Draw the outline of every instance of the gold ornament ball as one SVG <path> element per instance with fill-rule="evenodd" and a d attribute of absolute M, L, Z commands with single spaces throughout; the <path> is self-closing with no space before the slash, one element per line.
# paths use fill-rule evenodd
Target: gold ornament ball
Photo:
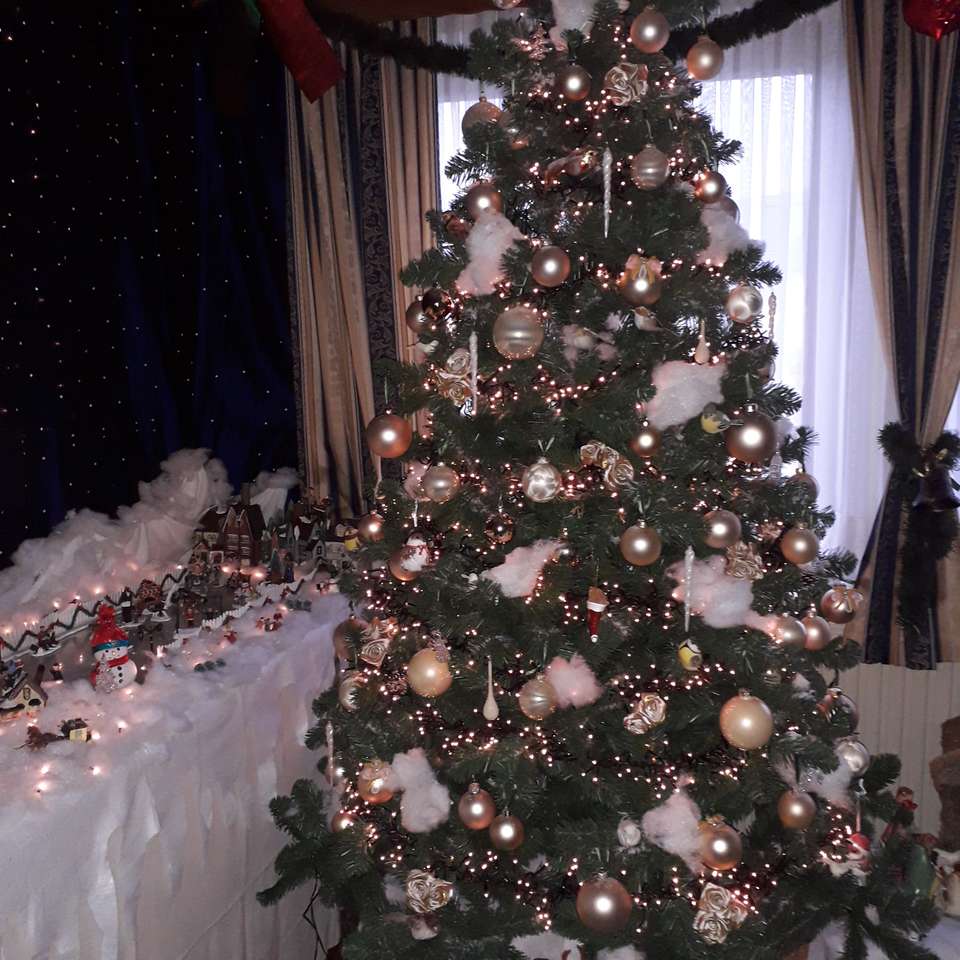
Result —
<path fill-rule="evenodd" d="M 465 203 L 468 214 L 472 219 L 476 220 L 480 214 L 489 211 L 502 212 L 503 206 L 503 200 L 502 196 L 493 184 L 487 181 L 482 181 L 473 185 L 467 193 L 465 199 Z"/>
<path fill-rule="evenodd" d="M 381 761 L 374 761 L 364 765 L 358 775 L 357 782 L 357 791 L 363 800 L 372 804 L 381 804 L 389 802 L 395 794 L 389 787 L 390 767 Z"/>
<path fill-rule="evenodd" d="M 775 425 L 769 417 L 758 411 L 748 411 L 739 418 L 740 422 L 731 425 L 725 434 L 725 444 L 730 455 L 747 463 L 760 464 L 770 459 L 777 450 L 777 438 Z"/>
<path fill-rule="evenodd" d="M 627 889 L 616 879 L 602 875 L 581 885 L 576 898 L 576 909 L 579 920 L 589 929 L 601 933 L 613 933 L 622 929 L 628 922 L 633 906 L 633 901 Z"/>
<path fill-rule="evenodd" d="M 408 664 L 407 671 L 407 680 L 411 689 L 420 696 L 431 698 L 441 695 L 451 686 L 452 677 L 447 663 L 439 659 L 432 648 L 426 648 L 421 650 L 412 657 Z"/>
<path fill-rule="evenodd" d="M 688 52 L 686 59 L 687 70 L 691 77 L 700 81 L 705 81 L 714 78 L 722 69 L 724 61 L 724 53 L 721 47 L 706 35 L 702 35 Z"/>
<path fill-rule="evenodd" d="M 837 742 L 835 748 L 838 758 L 845 763 L 855 777 L 859 777 L 866 772 L 871 760 L 871 755 L 865 745 L 855 737 L 847 737 Z"/>
<path fill-rule="evenodd" d="M 811 609 L 802 621 L 806 632 L 805 649 L 815 652 L 822 650 L 830 644 L 833 639 L 830 626 L 826 619 L 816 614 L 815 607 Z"/>
<path fill-rule="evenodd" d="M 579 65 L 571 65 L 560 70 L 556 76 L 555 87 L 568 100 L 572 102 L 580 102 L 586 99 L 590 93 L 592 78 L 588 71 Z"/>
<path fill-rule="evenodd" d="M 562 480 L 560 471 L 542 456 L 536 462 L 525 469 L 521 478 L 521 486 L 526 497 L 535 502 L 546 502 L 555 498 L 560 491 Z"/>
<path fill-rule="evenodd" d="M 652 305 L 658 301 L 662 293 L 662 278 L 644 262 L 636 269 L 623 270 L 617 282 L 618 291 L 625 301 L 631 306 L 635 307 Z"/>
<path fill-rule="evenodd" d="M 725 178 L 719 173 L 715 171 L 705 171 L 694 178 L 694 194 L 702 203 L 711 204 L 718 202 L 725 194 L 727 186 Z"/>
<path fill-rule="evenodd" d="M 485 522 L 484 535 L 491 544 L 503 545 L 511 541 L 515 532 L 515 521 L 506 514 L 500 513 L 492 516 Z"/>
<path fill-rule="evenodd" d="M 429 328 L 431 321 L 423 311 L 420 299 L 417 299 L 409 305 L 405 313 L 405 324 L 410 331 L 419 337 L 423 332 Z"/>
<path fill-rule="evenodd" d="M 337 833 L 353 828 L 359 823 L 359 819 L 352 813 L 345 810 L 340 810 L 334 816 L 330 825 L 331 831 Z"/>
<path fill-rule="evenodd" d="M 350 657 L 353 643 L 369 624 L 365 620 L 352 616 L 337 625 L 333 633 L 333 644 L 336 655 L 343 660 Z"/>
<path fill-rule="evenodd" d="M 357 671 L 347 671 L 343 676 L 338 688 L 338 702 L 343 709 L 349 712 L 353 712 L 357 710 L 356 695 L 358 690 L 363 684 L 362 675 Z"/>
<path fill-rule="evenodd" d="M 724 549 L 734 545 L 740 541 L 741 535 L 741 524 L 739 518 L 729 510 L 718 509 L 709 512 L 703 517 L 706 530 L 705 541 L 708 546 L 714 549 Z"/>
<path fill-rule="evenodd" d="M 655 146 L 648 143 L 631 161 L 631 177 L 635 185 L 642 190 L 652 190 L 661 186 L 666 182 L 670 170 L 668 157 Z"/>
<path fill-rule="evenodd" d="M 440 504 L 448 502 L 455 496 L 460 486 L 460 477 L 456 470 L 442 463 L 429 467 L 421 479 L 420 484 L 426 496 L 432 501 Z"/>
<path fill-rule="evenodd" d="M 819 540 L 815 534 L 807 528 L 798 526 L 790 529 L 783 535 L 780 546 L 782 554 L 790 562 L 799 566 L 809 563 L 816 559 L 819 553 L 820 545 Z"/>
<path fill-rule="evenodd" d="M 403 456 L 412 444 L 413 434 L 412 425 L 402 417 L 394 414 L 383 414 L 373 419 L 366 428 L 366 438 L 370 449 L 373 454 L 385 458 L 398 458 Z"/>
<path fill-rule="evenodd" d="M 730 319 L 737 323 L 748 324 L 763 311 L 763 298 L 761 292 L 755 287 L 749 284 L 739 284 L 731 290 L 727 297 L 725 308 Z"/>
<path fill-rule="evenodd" d="M 650 54 L 660 52 L 668 41 L 670 34 L 670 27 L 666 18 L 652 6 L 647 6 L 632 22 L 630 28 L 630 39 L 634 46 L 644 53 Z"/>
<path fill-rule="evenodd" d="M 738 864 L 742 856 L 742 839 L 739 833 L 720 818 L 712 818 L 700 823 L 700 851 L 703 862 L 709 869 L 717 871 L 731 870 Z"/>
<path fill-rule="evenodd" d="M 462 218 L 458 216 L 451 211 L 447 211 L 442 214 L 441 220 L 443 228 L 452 238 L 464 242 L 469 235 L 472 226 Z"/>
<path fill-rule="evenodd" d="M 525 837 L 523 823 L 516 817 L 508 815 L 501 815 L 494 818 L 489 827 L 489 835 L 493 846 L 497 849 L 503 851 L 513 851 L 522 845 Z"/>
<path fill-rule="evenodd" d="M 778 644 L 789 649 L 801 649 L 805 646 L 806 638 L 806 632 L 803 622 L 791 616 L 782 615 L 777 618 L 775 630 L 775 638 Z"/>
<path fill-rule="evenodd" d="M 421 298 L 421 309 L 428 319 L 435 322 L 444 321 L 453 311 L 453 301 L 449 294 L 441 288 L 430 288 L 424 292 Z"/>
<path fill-rule="evenodd" d="M 542 675 L 538 676 L 526 682 L 520 690 L 518 696 L 518 703 L 522 712 L 527 718 L 537 721 L 544 720 L 552 714 L 557 706 L 557 694 L 552 684 Z"/>
<path fill-rule="evenodd" d="M 508 360 L 521 360 L 533 358 L 544 341 L 544 328 L 539 316 L 534 309 L 523 305 L 506 308 L 497 318 L 493 326 L 493 342 L 498 352 Z"/>
<path fill-rule="evenodd" d="M 810 474 L 802 470 L 796 473 L 788 479 L 787 483 L 792 486 L 797 486 L 803 489 L 811 501 L 815 501 L 819 494 L 819 486 L 817 480 Z"/>
<path fill-rule="evenodd" d="M 859 591 L 842 587 L 835 587 L 826 591 L 820 602 L 821 612 L 825 619 L 832 623 L 843 625 L 852 621 L 863 602 L 863 596 Z"/>
<path fill-rule="evenodd" d="M 493 799 L 488 792 L 480 788 L 479 784 L 473 782 L 460 799 L 458 806 L 458 815 L 465 826 L 472 830 L 484 830 L 490 826 L 496 814 L 496 807 Z"/>
<path fill-rule="evenodd" d="M 785 828 L 795 830 L 803 830 L 810 826 L 816 815 L 817 809 L 815 801 L 808 793 L 797 790 L 788 790 L 782 794 L 778 802 L 777 810 L 780 821 Z"/>
<path fill-rule="evenodd" d="M 769 740 L 772 735 L 774 727 L 772 714 L 765 702 L 744 691 L 726 702 L 720 711 L 720 728 L 722 734 L 729 744 L 739 749 L 747 751 L 763 747 Z"/>
<path fill-rule="evenodd" d="M 734 221 L 739 222 L 740 218 L 740 211 L 738 206 L 734 200 L 728 195 L 724 195 L 717 200 L 715 206 L 731 217 Z"/>
<path fill-rule="evenodd" d="M 375 512 L 370 512 L 359 519 L 357 526 L 358 534 L 362 540 L 368 543 L 375 543 L 384 540 L 384 518 Z"/>
<path fill-rule="evenodd" d="M 856 703 L 838 687 L 830 687 L 817 707 L 825 717 L 833 723 L 844 719 L 849 730 L 855 730 L 859 723 L 859 711 Z"/>
<path fill-rule="evenodd" d="M 648 423 L 643 423 L 630 441 L 630 448 L 638 457 L 649 458 L 656 456 L 660 451 L 662 440 L 662 435 L 660 431 Z"/>
<path fill-rule="evenodd" d="M 619 541 L 619 547 L 622 555 L 627 562 L 635 566 L 646 566 L 654 563 L 659 558 L 662 548 L 662 540 L 656 531 L 642 523 L 637 523 L 626 529 L 622 534 Z"/>
<path fill-rule="evenodd" d="M 571 262 L 567 253 L 561 248 L 557 246 L 545 246 L 538 249 L 532 258 L 531 267 L 531 272 L 534 279 L 540 286 L 551 288 L 559 286 L 568 278 L 571 270 Z"/>
<path fill-rule="evenodd" d="M 513 116 L 509 110 L 502 111 L 498 120 L 498 124 L 503 128 L 510 140 L 511 149 L 518 150 L 525 148 L 529 145 L 529 139 L 515 122 Z"/>
<path fill-rule="evenodd" d="M 399 581 L 404 582 L 411 582 L 416 579 L 418 575 L 418 571 L 410 570 L 403 566 L 404 553 L 404 549 L 402 546 L 388 557 L 388 568 L 393 577 Z"/>
<path fill-rule="evenodd" d="M 477 102 L 467 109 L 462 118 L 462 131 L 466 134 L 469 129 L 479 124 L 493 123 L 497 122 L 501 115 L 501 110 L 497 106 L 490 102 L 482 95 Z"/>

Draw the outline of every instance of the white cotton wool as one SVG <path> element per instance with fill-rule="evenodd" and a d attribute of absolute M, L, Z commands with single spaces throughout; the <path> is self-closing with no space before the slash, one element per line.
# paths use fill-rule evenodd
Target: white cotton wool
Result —
<path fill-rule="evenodd" d="M 455 283 L 462 293 L 473 296 L 488 295 L 494 292 L 496 283 L 503 279 L 502 260 L 505 253 L 517 241 L 524 239 L 524 235 L 500 212 L 488 210 L 479 214 L 467 238 L 465 245 L 468 256 L 468 262 Z"/>
<path fill-rule="evenodd" d="M 693 614 L 700 616 L 708 626 L 718 629 L 740 626 L 748 626 L 768 633 L 772 628 L 771 618 L 765 617 L 752 610 L 753 593 L 751 580 L 727 576 L 725 572 L 726 558 L 718 553 L 705 561 L 694 560 L 690 589 L 690 607 Z M 686 588 L 684 580 L 684 564 L 680 562 L 671 566 L 667 572 L 677 583 L 672 595 L 679 602 L 686 602 Z"/>
<path fill-rule="evenodd" d="M 559 656 L 555 657 L 546 668 L 546 677 L 556 691 L 557 705 L 561 708 L 585 706 L 595 702 L 603 694 L 603 689 L 589 665 L 580 654 L 574 654 L 569 661 Z"/>
<path fill-rule="evenodd" d="M 529 960 L 564 960 L 564 951 L 573 951 L 572 955 L 576 957 L 580 944 L 576 941 L 571 940 L 552 932 L 547 932 L 539 934 L 519 937 L 512 941 L 511 946 L 522 953 Z"/>
<path fill-rule="evenodd" d="M 625 946 L 617 948 L 601 950 L 597 955 L 597 960 L 645 960 L 645 954 L 632 946 Z"/>
<path fill-rule="evenodd" d="M 746 249 L 752 242 L 746 230 L 731 216 L 718 205 L 704 204 L 701 213 L 701 219 L 708 231 L 709 237 L 708 246 L 697 254 L 697 262 L 722 266 L 732 252 Z"/>
<path fill-rule="evenodd" d="M 699 826 L 702 819 L 700 809 L 682 788 L 672 794 L 664 804 L 649 811 L 642 817 L 641 826 L 650 843 L 684 860 L 692 872 L 697 873 L 701 868 Z"/>
<path fill-rule="evenodd" d="M 594 0 L 550 0 L 556 25 L 549 30 L 550 39 L 558 51 L 564 51 L 568 48 L 563 36 L 563 32 L 571 30 L 577 30 L 589 37 L 591 30 L 595 4 Z"/>
<path fill-rule="evenodd" d="M 395 789 L 402 791 L 401 804 L 401 826 L 410 833 L 427 833 L 448 819 L 451 801 L 448 789 L 438 782 L 422 748 L 415 748 L 405 753 L 395 755 L 390 765 L 392 771 L 391 784 Z"/>
<path fill-rule="evenodd" d="M 726 372 L 726 363 L 720 363 L 701 365 L 684 361 L 668 361 L 656 367 L 651 378 L 657 394 L 646 405 L 646 417 L 653 426 L 660 430 L 684 424 L 692 418 L 700 415 L 706 405 L 710 403 L 723 403 L 723 395 L 720 384 Z"/>
<path fill-rule="evenodd" d="M 503 563 L 482 573 L 481 577 L 498 585 L 504 597 L 524 597 L 530 595 L 545 564 L 563 544 L 559 540 L 537 540 L 532 545 L 516 548 L 509 553 Z"/>

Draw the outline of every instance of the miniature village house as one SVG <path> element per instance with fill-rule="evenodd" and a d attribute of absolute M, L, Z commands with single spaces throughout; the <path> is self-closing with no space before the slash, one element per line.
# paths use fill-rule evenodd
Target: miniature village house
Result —
<path fill-rule="evenodd" d="M 207 562 L 214 563 L 235 559 L 245 566 L 256 565 L 262 562 L 262 540 L 266 527 L 261 509 L 258 505 L 241 502 L 214 506 L 202 516 L 195 530 L 195 543 L 199 548 L 207 547 Z"/>

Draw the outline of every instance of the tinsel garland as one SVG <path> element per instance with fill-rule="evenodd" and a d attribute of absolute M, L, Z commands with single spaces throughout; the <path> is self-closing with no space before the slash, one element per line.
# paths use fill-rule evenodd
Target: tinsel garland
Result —
<path fill-rule="evenodd" d="M 471 76 L 468 47 L 439 42 L 427 43 L 418 38 L 401 36 L 388 27 L 375 25 L 349 15 L 325 10 L 315 1 L 307 3 L 311 15 L 323 32 L 331 39 L 378 58 L 389 57 L 405 67 L 425 69 L 437 73 Z M 664 53 L 676 60 L 683 56 L 700 34 L 707 32 L 722 48 L 731 48 L 753 39 L 784 30 L 800 18 L 813 14 L 830 5 L 837 0 L 758 0 L 752 6 L 739 12 L 710 20 L 705 27 L 686 27 L 674 31 Z"/>

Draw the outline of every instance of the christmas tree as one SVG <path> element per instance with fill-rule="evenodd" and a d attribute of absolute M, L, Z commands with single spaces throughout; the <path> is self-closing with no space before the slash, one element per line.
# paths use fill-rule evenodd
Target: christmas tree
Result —
<path fill-rule="evenodd" d="M 847 584 L 855 558 L 821 550 L 820 539 L 833 520 L 803 465 L 815 436 L 786 420 L 800 409 L 797 393 L 777 382 L 763 296 L 780 278 L 741 226 L 720 169 L 739 152 L 694 106 L 699 84 L 721 70 L 723 50 L 703 35 L 679 67 L 663 53 L 673 30 L 700 22 L 700 0 L 664 0 L 661 10 L 601 2 L 588 14 L 535 1 L 526 12 L 472 38 L 471 71 L 504 97 L 502 109 L 482 98 L 463 118 L 466 149 L 447 166 L 465 189 L 450 211 L 432 216 L 437 246 L 405 270 L 404 281 L 423 291 L 406 316 L 426 360 L 390 371 L 394 408 L 367 426 L 371 452 L 406 463 L 405 481 L 381 480 L 371 494 L 374 509 L 358 525 L 366 546 L 353 583 L 354 616 L 336 630 L 339 683 L 317 701 L 307 746 L 324 749 L 323 785 L 304 780 L 272 807 L 279 825 L 291 835 L 265 903 L 308 880 L 345 920 L 343 956 L 351 960 L 560 957 L 560 936 L 579 943 L 583 958 L 783 958 L 833 920 L 848 924 L 847 957 L 862 958 L 871 939 L 895 959 L 926 956 L 914 936 L 933 920 L 929 901 L 913 896 L 903 875 L 911 850 L 900 829 L 882 844 L 873 823 L 895 817 L 896 757 L 872 757 L 856 736 L 856 706 L 828 678 L 858 661 L 835 627 L 854 617 L 860 598 Z"/>

